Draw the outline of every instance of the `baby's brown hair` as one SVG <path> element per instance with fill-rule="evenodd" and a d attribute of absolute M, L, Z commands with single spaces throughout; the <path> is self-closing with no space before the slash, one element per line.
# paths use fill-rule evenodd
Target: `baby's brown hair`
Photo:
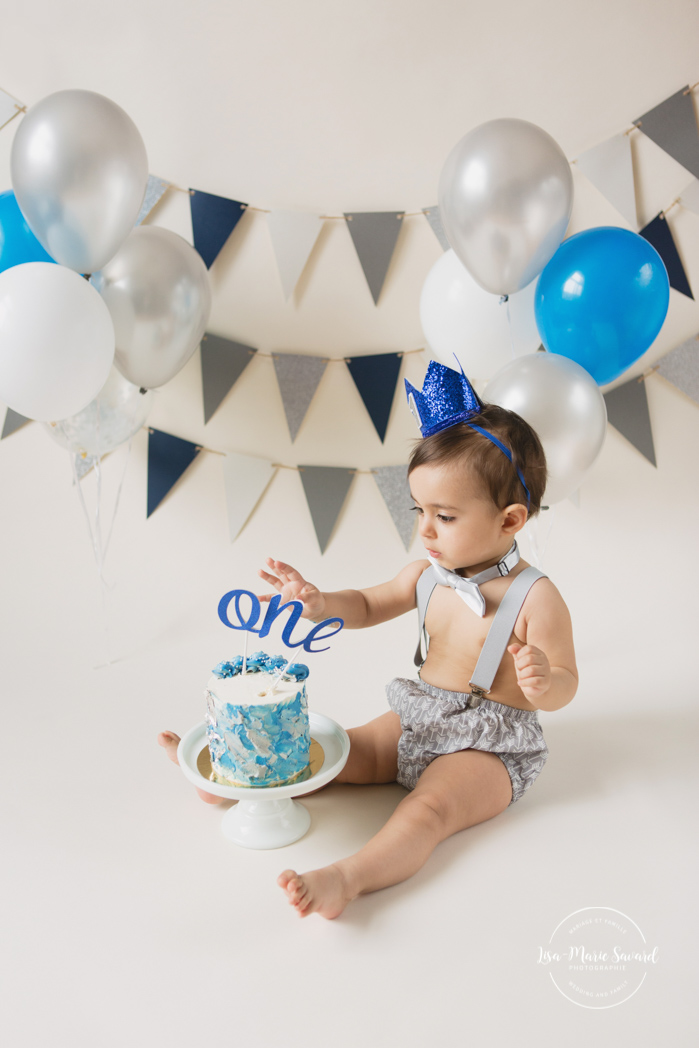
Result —
<path fill-rule="evenodd" d="M 529 516 L 535 516 L 539 512 L 547 481 L 547 470 L 544 450 L 534 429 L 517 413 L 493 404 L 485 404 L 479 414 L 472 417 L 469 421 L 491 433 L 507 447 L 512 455 L 512 461 L 491 441 L 465 423 L 458 423 L 427 437 L 418 440 L 411 454 L 408 467 L 408 475 L 419 466 L 464 462 L 468 463 L 482 482 L 489 496 L 498 509 L 517 503 L 527 505 L 527 495 L 516 471 L 522 472 L 530 495 Z"/>

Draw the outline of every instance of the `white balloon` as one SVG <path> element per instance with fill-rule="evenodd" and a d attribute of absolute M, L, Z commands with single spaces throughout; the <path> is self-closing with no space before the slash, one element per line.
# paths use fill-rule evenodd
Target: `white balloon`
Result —
<path fill-rule="evenodd" d="M 37 421 L 50 421 L 76 414 L 92 400 L 104 385 L 113 361 L 115 341 L 113 324 L 108 309 L 98 293 L 86 280 L 70 269 L 50 263 L 32 262 L 13 267 L 0 274 L 0 397 L 14 410 Z"/>
<path fill-rule="evenodd" d="M 514 357 L 535 352 L 541 342 L 534 315 L 535 280 L 523 290 L 510 296 L 508 302 L 501 302 L 500 297 L 484 290 L 473 278 L 452 250 L 447 250 L 430 270 L 423 286 L 420 301 L 420 319 L 423 332 L 433 356 L 448 366 L 454 367 L 456 355 L 470 379 L 489 379 Z"/>
<path fill-rule="evenodd" d="M 540 352 L 519 358 L 511 362 L 490 381 L 484 390 L 483 399 L 517 413 L 534 428 L 543 446 L 546 457 L 549 477 L 542 505 L 552 505 L 574 493 L 600 452 L 606 435 L 607 415 L 604 398 L 598 385 L 588 372 L 577 363 L 563 356 L 546 352 Z"/>

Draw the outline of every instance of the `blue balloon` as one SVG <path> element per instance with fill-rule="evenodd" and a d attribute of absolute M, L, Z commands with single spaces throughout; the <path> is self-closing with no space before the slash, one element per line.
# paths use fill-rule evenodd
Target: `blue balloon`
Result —
<path fill-rule="evenodd" d="M 0 273 L 19 264 L 31 262 L 54 262 L 31 231 L 16 201 L 14 192 L 10 190 L 0 194 Z"/>
<path fill-rule="evenodd" d="M 561 244 L 540 275 L 535 296 L 536 323 L 545 348 L 551 352 L 568 357 L 585 368 L 600 386 L 613 381 L 631 366 L 649 347 L 661 330 L 669 305 L 669 281 L 665 265 L 655 248 L 639 235 L 619 227 L 597 227 L 574 235 Z"/>

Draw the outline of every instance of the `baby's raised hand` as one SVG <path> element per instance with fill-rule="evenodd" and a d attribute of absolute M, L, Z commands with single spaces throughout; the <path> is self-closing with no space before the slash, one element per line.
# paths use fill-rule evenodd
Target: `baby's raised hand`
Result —
<path fill-rule="evenodd" d="M 306 581 L 292 566 L 280 561 L 267 558 L 266 563 L 271 571 L 259 570 L 258 575 L 281 595 L 283 604 L 291 600 L 297 600 L 303 603 L 302 618 L 319 619 L 323 616 L 325 601 L 320 591 L 313 584 Z M 272 594 L 258 596 L 261 602 L 270 602 Z"/>
<path fill-rule="evenodd" d="M 526 698 L 532 701 L 547 692 L 551 684 L 551 669 L 549 661 L 545 653 L 540 649 L 532 645 L 524 645 L 512 644 L 507 649 L 513 656 L 517 677 L 517 682 Z"/>

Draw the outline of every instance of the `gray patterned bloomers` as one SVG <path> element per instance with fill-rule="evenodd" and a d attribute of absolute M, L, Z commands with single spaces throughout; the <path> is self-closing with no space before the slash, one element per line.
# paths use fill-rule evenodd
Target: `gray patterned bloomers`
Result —
<path fill-rule="evenodd" d="M 495 753 L 503 762 L 511 778 L 513 795 L 510 804 L 518 800 L 532 784 L 543 768 L 549 752 L 538 719 L 538 712 L 516 708 L 485 698 L 474 708 L 467 706 L 472 695 L 440 689 L 418 679 L 395 678 L 386 687 L 389 705 L 400 717 L 402 732 L 398 745 L 398 783 L 409 789 L 414 789 L 422 772 L 437 756 L 471 748 Z"/>

